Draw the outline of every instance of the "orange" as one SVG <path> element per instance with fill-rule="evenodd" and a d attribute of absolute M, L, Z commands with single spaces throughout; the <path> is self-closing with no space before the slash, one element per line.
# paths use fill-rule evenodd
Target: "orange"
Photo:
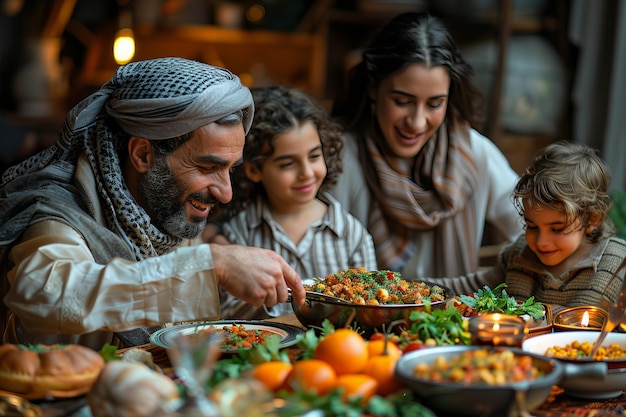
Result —
<path fill-rule="evenodd" d="M 370 340 L 368 343 L 368 347 L 369 357 L 378 356 L 384 353 L 385 339 L 378 339 L 376 340 Z M 387 350 L 386 354 L 398 358 L 402 355 L 402 352 L 398 345 L 393 342 L 388 340 L 386 349 Z"/>
<path fill-rule="evenodd" d="M 289 363 L 280 361 L 269 361 L 257 364 L 251 372 L 251 376 L 260 381 L 268 390 L 275 391 L 282 386 L 293 366 Z"/>
<path fill-rule="evenodd" d="M 400 356 L 384 355 L 378 355 L 370 358 L 367 363 L 363 372 L 377 381 L 378 385 L 377 394 L 384 396 L 398 390 L 402 385 L 395 379 L 395 370 L 396 364 Z"/>
<path fill-rule="evenodd" d="M 326 362 L 316 359 L 304 359 L 293 363 L 291 371 L 288 374 L 281 388 L 291 391 L 313 391 L 320 395 L 325 395 L 334 388 L 336 382 L 337 376 L 333 368 Z"/>
<path fill-rule="evenodd" d="M 335 371 L 339 375 L 362 372 L 367 362 L 369 356 L 367 344 L 366 340 L 357 332 L 353 330 L 345 328 L 341 328 L 332 333 L 325 336 L 318 344 L 314 352 L 314 358 L 327 362 Z"/>
<path fill-rule="evenodd" d="M 371 376 L 363 374 L 345 374 L 337 377 L 337 381 L 335 387 L 342 389 L 342 397 L 344 401 L 352 400 L 357 398 L 361 398 L 361 403 L 366 404 L 373 395 L 377 392 L 378 382 Z"/>

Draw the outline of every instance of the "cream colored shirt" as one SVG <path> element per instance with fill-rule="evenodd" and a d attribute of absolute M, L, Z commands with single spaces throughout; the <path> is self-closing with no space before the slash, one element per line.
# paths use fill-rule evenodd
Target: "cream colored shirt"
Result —
<path fill-rule="evenodd" d="M 59 333 L 62 343 L 80 343 L 98 349 L 106 342 L 113 343 L 112 332 L 135 326 L 159 325 L 164 323 L 197 319 L 218 320 L 220 313 L 219 295 L 209 244 L 181 247 L 165 255 L 136 262 L 118 258 L 103 265 L 96 263 L 85 241 L 71 227 L 55 221 L 45 221 L 30 227 L 21 240 L 10 252 L 9 259 L 17 266 L 8 272 L 10 288 L 4 299 L 5 303 L 20 319 L 21 324 L 30 334 L 25 334 L 19 329 L 15 332 L 15 321 L 9 321 L 3 339 L 5 343 L 28 343 L 32 336 L 37 343 L 56 342 Z"/>

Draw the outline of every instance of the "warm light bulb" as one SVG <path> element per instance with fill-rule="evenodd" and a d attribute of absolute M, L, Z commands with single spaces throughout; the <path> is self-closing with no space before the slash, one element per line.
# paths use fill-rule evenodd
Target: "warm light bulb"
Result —
<path fill-rule="evenodd" d="M 114 58 L 117 64 L 122 65 L 127 63 L 131 61 L 135 53 L 135 44 L 133 31 L 129 28 L 125 28 L 118 31 L 115 39 L 113 48 Z"/>

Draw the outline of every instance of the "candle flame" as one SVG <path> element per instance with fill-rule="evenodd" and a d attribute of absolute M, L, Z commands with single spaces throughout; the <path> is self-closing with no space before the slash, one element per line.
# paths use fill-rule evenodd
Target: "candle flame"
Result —
<path fill-rule="evenodd" d="M 498 323 L 494 323 L 493 328 L 492 326 L 492 330 L 496 332 L 499 331 L 500 327 L 500 324 Z"/>
<path fill-rule="evenodd" d="M 585 311 L 581 320 L 581 327 L 588 327 L 589 323 L 589 313 L 586 311 Z"/>

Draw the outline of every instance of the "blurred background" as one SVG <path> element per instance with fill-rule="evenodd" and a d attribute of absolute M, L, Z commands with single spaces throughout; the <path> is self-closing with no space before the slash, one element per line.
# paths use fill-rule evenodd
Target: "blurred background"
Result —
<path fill-rule="evenodd" d="M 0 140 L 3 150 L 0 161 L 2 169 L 55 141 L 68 109 L 106 82 L 120 63 L 166 56 L 179 56 L 226 67 L 241 77 L 246 86 L 281 84 L 303 89 L 329 107 L 343 89 L 347 69 L 360 59 L 360 50 L 383 24 L 401 11 L 427 11 L 442 18 L 476 72 L 474 81 L 485 96 L 486 123 L 479 129 L 499 146 L 517 171 L 521 171 L 539 148 L 560 139 L 586 143 L 601 151 L 613 171 L 613 187 L 622 191 L 626 184 L 626 141 L 622 138 L 626 129 L 623 110 L 626 106 L 626 0 L 591 2 L 584 0 L 82 0 L 0 0 Z M 134 41 L 134 54 L 116 59 L 113 52 L 116 39 Z"/>

